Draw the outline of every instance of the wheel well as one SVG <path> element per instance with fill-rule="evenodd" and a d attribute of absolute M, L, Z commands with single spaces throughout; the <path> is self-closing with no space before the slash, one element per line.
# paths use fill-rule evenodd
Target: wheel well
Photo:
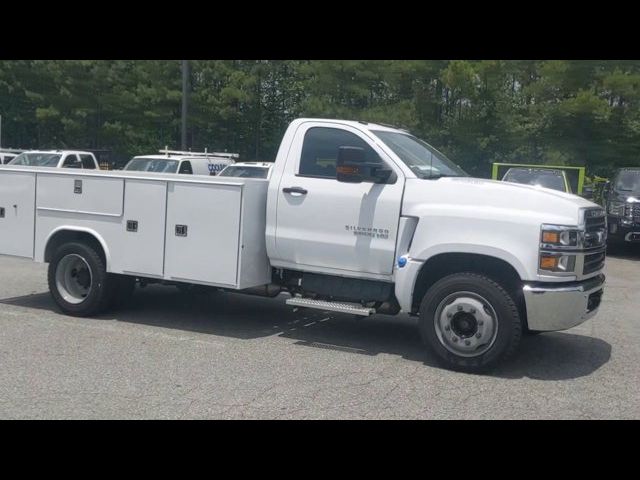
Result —
<path fill-rule="evenodd" d="M 101 258 L 106 266 L 106 255 L 100 241 L 95 236 L 88 232 L 69 230 L 62 230 L 55 233 L 49 240 L 45 249 L 44 261 L 48 263 L 52 260 L 54 254 L 61 245 L 72 242 L 76 242 L 83 243 L 93 248 Z"/>
<path fill-rule="evenodd" d="M 428 290 L 434 283 L 448 275 L 455 273 L 468 272 L 478 273 L 487 276 L 500 284 L 512 295 L 518 306 L 522 319 L 525 319 L 526 311 L 524 307 L 524 299 L 522 293 L 522 280 L 514 267 L 504 260 L 487 255 L 463 253 L 443 253 L 435 256 L 426 261 L 419 273 L 415 284 L 412 303 L 412 312 L 417 312 L 423 297 Z"/>

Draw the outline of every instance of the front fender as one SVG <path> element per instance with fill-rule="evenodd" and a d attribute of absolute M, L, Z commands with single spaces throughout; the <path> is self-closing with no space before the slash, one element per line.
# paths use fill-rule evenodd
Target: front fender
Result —
<path fill-rule="evenodd" d="M 496 258 L 504 261 L 510 264 L 516 271 L 521 279 L 527 279 L 530 274 L 524 264 L 512 253 L 502 248 L 490 245 L 483 245 L 468 243 L 449 243 L 447 244 L 433 245 L 419 252 L 415 256 L 415 260 L 419 260 L 423 263 L 438 255 L 446 253 L 464 253 L 482 255 Z"/>
<path fill-rule="evenodd" d="M 453 253 L 481 255 L 498 259 L 508 263 L 515 271 L 522 281 L 537 279 L 539 224 L 534 221 L 524 221 L 511 218 L 497 220 L 479 212 L 475 217 L 457 210 L 456 215 L 434 214 L 420 217 L 407 257 L 408 261 L 405 267 L 395 269 L 396 297 L 404 312 L 411 311 L 417 278 L 425 262 L 441 254 Z"/>
<path fill-rule="evenodd" d="M 475 254 L 498 259 L 506 262 L 513 267 L 522 280 L 527 274 L 527 270 L 521 261 L 511 253 L 503 249 L 483 245 L 452 243 L 449 244 L 435 245 L 418 253 L 418 258 L 409 257 L 405 267 L 395 269 L 395 291 L 396 297 L 403 311 L 409 313 L 412 309 L 414 292 L 416 287 L 417 278 L 426 262 L 435 257 L 442 254 L 452 253 L 461 254 Z"/>

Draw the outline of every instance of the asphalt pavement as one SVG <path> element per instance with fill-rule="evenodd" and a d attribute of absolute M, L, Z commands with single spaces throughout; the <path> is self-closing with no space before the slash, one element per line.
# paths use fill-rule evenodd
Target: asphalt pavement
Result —
<path fill-rule="evenodd" d="M 91 319 L 69 317 L 59 313 L 46 288 L 46 265 L 0 256 L 0 419 L 58 419 L 178 419 L 195 418 L 222 419 L 640 419 L 640 248 L 616 251 L 607 258 L 607 283 L 601 310 L 595 318 L 571 330 L 524 338 L 518 356 L 488 375 L 459 374 L 442 368 L 420 341 L 414 317 L 377 315 L 369 318 L 304 309 L 296 311 L 284 303 L 286 296 L 270 299 L 225 293 L 186 295 L 174 287 L 152 286 L 137 290 L 131 304 L 125 310 Z"/>

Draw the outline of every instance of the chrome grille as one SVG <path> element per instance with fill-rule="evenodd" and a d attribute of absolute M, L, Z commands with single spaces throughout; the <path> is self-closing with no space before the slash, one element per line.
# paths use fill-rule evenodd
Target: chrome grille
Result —
<path fill-rule="evenodd" d="M 584 262 L 583 271 L 583 275 L 589 274 L 599 270 L 604 267 L 605 259 L 605 251 L 585 255 Z"/>
<path fill-rule="evenodd" d="M 605 227 L 606 221 L 605 213 L 603 209 L 597 208 L 599 209 L 590 209 L 585 212 L 585 226 L 587 232 L 593 232 Z"/>
<path fill-rule="evenodd" d="M 606 218 L 604 209 L 598 208 L 585 210 L 585 223 L 584 248 L 587 249 L 591 249 L 603 246 L 606 242 Z"/>

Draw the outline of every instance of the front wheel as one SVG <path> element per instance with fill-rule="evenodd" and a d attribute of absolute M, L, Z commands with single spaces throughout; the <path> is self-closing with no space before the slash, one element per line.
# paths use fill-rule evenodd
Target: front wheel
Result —
<path fill-rule="evenodd" d="M 98 314 L 105 310 L 112 297 L 114 282 L 111 276 L 107 274 L 104 262 L 99 254 L 91 247 L 83 243 L 74 242 L 61 245 L 53 256 L 48 268 L 48 282 L 51 295 L 56 303 L 65 314 L 76 316 L 89 316 Z"/>
<path fill-rule="evenodd" d="M 513 298 L 500 284 L 485 276 L 474 273 L 459 273 L 450 275 L 436 282 L 427 292 L 422 301 L 420 309 L 420 328 L 423 339 L 435 352 L 439 358 L 447 367 L 457 370 L 471 372 L 479 372 L 489 369 L 507 358 L 517 349 L 522 333 L 522 325 L 517 306 Z"/>

